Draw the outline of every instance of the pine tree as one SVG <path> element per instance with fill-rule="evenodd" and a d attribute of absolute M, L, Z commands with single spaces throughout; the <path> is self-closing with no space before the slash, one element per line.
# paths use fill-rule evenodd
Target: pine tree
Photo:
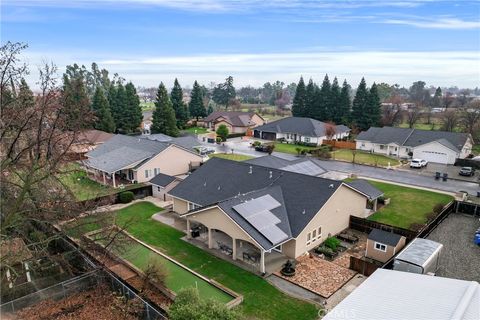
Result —
<path fill-rule="evenodd" d="M 196 118 L 197 122 L 200 117 L 205 117 L 206 115 L 206 111 L 205 107 L 203 103 L 203 96 L 201 88 L 197 81 L 195 81 L 192 89 L 190 102 L 189 107 L 189 111 L 191 116 Z"/>
<path fill-rule="evenodd" d="M 368 114 L 368 110 L 367 105 L 368 103 L 369 93 L 367 89 L 365 80 L 363 77 L 358 87 L 353 101 L 352 110 L 352 119 L 354 124 L 361 130 L 367 130 L 370 126 L 370 118 Z"/>
<path fill-rule="evenodd" d="M 442 106 L 442 91 L 440 87 L 437 87 L 436 91 L 435 92 L 434 96 L 432 100 L 432 107 L 438 108 Z"/>
<path fill-rule="evenodd" d="M 314 118 L 320 121 L 331 121 L 331 108 L 332 110 L 331 101 L 331 85 L 328 76 L 326 74 L 319 91 L 317 90 L 314 109 Z"/>
<path fill-rule="evenodd" d="M 209 104 L 207 110 L 207 116 L 214 112 L 213 108 L 211 104 Z"/>
<path fill-rule="evenodd" d="M 303 117 L 305 116 L 306 106 L 306 89 L 303 77 L 301 77 L 297 86 L 292 106 L 292 115 L 295 117 Z"/>
<path fill-rule="evenodd" d="M 302 116 L 311 118 L 314 116 L 314 112 L 315 98 L 317 88 L 315 84 L 311 78 L 306 88 L 305 109 L 304 115 Z"/>
<path fill-rule="evenodd" d="M 378 92 L 377 86 L 374 82 L 371 88 L 368 95 L 367 106 L 367 113 L 369 117 L 369 127 L 373 126 L 377 126 L 380 124 L 381 114 L 381 105 L 380 98 Z"/>
<path fill-rule="evenodd" d="M 96 120 L 94 126 L 96 129 L 101 130 L 107 132 L 115 132 L 115 123 L 111 113 L 108 101 L 101 86 L 98 86 L 95 91 L 93 98 L 92 104 L 92 108 L 96 116 Z"/>
<path fill-rule="evenodd" d="M 330 93 L 330 110 L 331 122 L 332 120 L 335 124 L 339 124 L 341 123 L 342 115 L 339 109 L 340 102 L 341 96 L 340 86 L 339 86 L 337 78 L 335 77 L 332 83 Z"/>
<path fill-rule="evenodd" d="M 35 101 L 33 93 L 26 82 L 22 77 L 19 87 L 17 99 L 17 104 L 19 108 L 24 109 L 30 108 L 34 106 L 35 102 Z"/>
<path fill-rule="evenodd" d="M 340 94 L 340 96 L 337 107 L 337 114 L 339 121 L 337 124 L 343 124 L 345 125 L 350 123 L 351 102 L 350 97 L 349 90 L 350 92 L 350 87 L 347 82 L 348 81 L 344 80 Z"/>
<path fill-rule="evenodd" d="M 92 117 L 93 119 L 90 104 L 87 92 L 84 78 L 80 76 L 73 77 L 69 77 L 64 73 L 63 80 L 62 101 L 65 107 L 67 106 L 65 115 L 67 124 L 72 127 L 71 130 L 88 128 L 92 125 L 91 121 Z"/>
<path fill-rule="evenodd" d="M 130 82 L 125 85 L 125 94 L 126 100 L 125 104 L 124 119 L 125 123 L 126 131 L 131 133 L 137 131 L 140 126 L 143 119 L 143 116 L 140 104 L 140 101 L 133 83 Z"/>
<path fill-rule="evenodd" d="M 175 79 L 173 88 L 171 92 L 170 97 L 172 104 L 173 110 L 174 108 L 178 128 L 184 128 L 188 120 L 188 110 L 186 105 L 183 101 L 183 91 L 177 79 Z"/>
<path fill-rule="evenodd" d="M 112 97 L 113 101 L 111 108 L 112 115 L 114 119 L 117 131 L 124 132 L 128 131 L 126 123 L 128 121 L 126 118 L 126 95 L 125 88 L 122 83 L 118 83 L 115 89 L 115 98 Z"/>
<path fill-rule="evenodd" d="M 153 113 L 153 121 L 151 129 L 153 133 L 162 133 L 171 136 L 176 137 L 178 134 L 178 129 L 176 125 L 177 121 L 175 117 L 175 112 L 173 108 L 166 88 L 163 83 L 160 83 L 157 93 L 155 103 L 155 109 Z"/>

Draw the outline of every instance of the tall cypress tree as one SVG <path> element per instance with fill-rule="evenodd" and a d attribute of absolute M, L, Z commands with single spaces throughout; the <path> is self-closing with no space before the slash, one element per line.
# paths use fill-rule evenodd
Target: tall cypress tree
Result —
<path fill-rule="evenodd" d="M 90 103 L 85 84 L 85 79 L 81 76 L 69 77 L 64 73 L 63 82 L 62 98 L 64 106 L 67 106 L 66 113 L 66 120 L 68 125 L 72 126 L 72 130 L 91 127 L 92 113 Z"/>
<path fill-rule="evenodd" d="M 316 86 L 312 79 L 310 79 L 308 84 L 306 88 L 305 110 L 303 117 L 307 117 L 311 118 L 314 116 L 315 94 L 316 96 Z"/>
<path fill-rule="evenodd" d="M 350 123 L 351 102 L 350 97 L 349 90 L 350 92 L 350 87 L 347 82 L 348 81 L 344 80 L 340 94 L 340 95 L 337 107 L 337 114 L 339 121 L 338 123 L 343 124 L 345 125 Z"/>
<path fill-rule="evenodd" d="M 318 89 L 315 101 L 315 107 L 314 118 L 320 121 L 330 121 L 331 119 L 331 88 L 330 80 L 326 74 L 319 91 Z"/>
<path fill-rule="evenodd" d="M 370 126 L 370 117 L 368 114 L 368 108 L 367 106 L 369 97 L 369 93 L 367 89 L 365 80 L 363 77 L 357 89 L 353 102 L 352 111 L 352 115 L 353 123 L 361 130 L 367 130 Z"/>
<path fill-rule="evenodd" d="M 341 94 L 341 93 L 337 78 L 335 77 L 332 83 L 330 93 L 330 111 L 331 119 L 334 123 L 339 124 L 341 123 L 341 118 L 342 116 L 339 109 Z"/>
<path fill-rule="evenodd" d="M 202 90 L 200 86 L 197 81 L 195 81 L 192 89 L 190 102 L 189 107 L 189 111 L 191 116 L 196 118 L 197 122 L 200 117 L 205 117 L 207 113 L 203 101 L 203 97 Z"/>
<path fill-rule="evenodd" d="M 111 113 L 108 101 L 101 86 L 98 86 L 95 91 L 93 98 L 92 104 L 92 108 L 96 115 L 96 119 L 94 127 L 99 130 L 107 132 L 115 132 L 115 123 Z"/>
<path fill-rule="evenodd" d="M 127 132 L 126 117 L 126 95 L 125 88 L 122 83 L 118 83 L 115 89 L 115 98 L 113 99 L 114 103 L 111 106 L 111 111 L 115 122 L 115 126 L 118 132 Z"/>
<path fill-rule="evenodd" d="M 143 116 L 140 104 L 140 101 L 133 83 L 129 82 L 125 87 L 125 99 L 126 97 L 125 105 L 124 118 L 126 130 L 128 132 L 133 132 L 137 131 L 140 126 L 143 119 Z"/>
<path fill-rule="evenodd" d="M 370 89 L 368 96 L 367 111 L 368 116 L 369 114 L 369 127 L 373 126 L 377 126 L 380 124 L 381 112 L 381 104 L 377 86 L 374 82 L 372 86 Z"/>
<path fill-rule="evenodd" d="M 183 91 L 177 79 L 176 78 L 174 82 L 174 86 L 171 92 L 170 97 L 172 104 L 173 110 L 174 108 L 178 128 L 184 128 L 188 120 L 188 110 L 186 105 L 183 101 Z"/>
<path fill-rule="evenodd" d="M 296 117 L 303 117 L 305 116 L 306 106 L 306 89 L 303 77 L 301 77 L 297 86 L 292 106 L 292 115 Z"/>
<path fill-rule="evenodd" d="M 26 81 L 22 77 L 19 87 L 17 99 L 17 106 L 21 109 L 27 109 L 33 107 L 35 103 L 35 101 L 33 93 L 29 87 Z"/>
<path fill-rule="evenodd" d="M 153 113 L 153 121 L 151 129 L 153 133 L 162 133 L 171 136 L 176 137 L 178 134 L 178 129 L 176 125 L 175 112 L 173 108 L 166 88 L 163 83 L 160 83 L 157 93 L 155 103 L 155 109 Z"/>

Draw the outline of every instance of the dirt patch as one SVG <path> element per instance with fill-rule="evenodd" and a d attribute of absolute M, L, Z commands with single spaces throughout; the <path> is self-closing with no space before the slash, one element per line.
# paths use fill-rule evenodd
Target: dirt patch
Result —
<path fill-rule="evenodd" d="M 359 232 L 355 230 L 348 229 L 348 232 L 356 235 L 360 240 L 355 244 L 351 244 L 341 243 L 349 246 L 347 250 L 343 252 L 335 259 L 332 262 L 336 264 L 345 268 L 350 268 L 350 256 L 353 256 L 357 258 L 361 258 L 365 256 L 367 240 L 367 234 Z"/>
<path fill-rule="evenodd" d="M 285 277 L 278 272 L 276 275 L 307 289 L 327 298 L 338 290 L 356 274 L 356 272 L 352 270 L 314 256 L 306 256 L 297 259 L 296 270 L 295 276 L 291 277 Z"/>

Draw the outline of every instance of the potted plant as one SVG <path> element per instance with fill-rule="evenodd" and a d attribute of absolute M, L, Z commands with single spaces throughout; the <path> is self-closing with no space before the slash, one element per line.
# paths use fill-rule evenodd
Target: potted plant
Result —
<path fill-rule="evenodd" d="M 290 277 L 295 275 L 295 268 L 293 263 L 289 260 L 287 260 L 287 261 L 283 266 L 281 270 L 281 274 L 285 276 Z"/>

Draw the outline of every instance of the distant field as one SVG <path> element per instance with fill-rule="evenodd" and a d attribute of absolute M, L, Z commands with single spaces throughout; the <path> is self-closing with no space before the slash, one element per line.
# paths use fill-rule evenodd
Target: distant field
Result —
<path fill-rule="evenodd" d="M 141 102 L 140 105 L 142 109 L 142 111 L 152 111 L 155 107 L 155 106 L 154 102 Z"/>

